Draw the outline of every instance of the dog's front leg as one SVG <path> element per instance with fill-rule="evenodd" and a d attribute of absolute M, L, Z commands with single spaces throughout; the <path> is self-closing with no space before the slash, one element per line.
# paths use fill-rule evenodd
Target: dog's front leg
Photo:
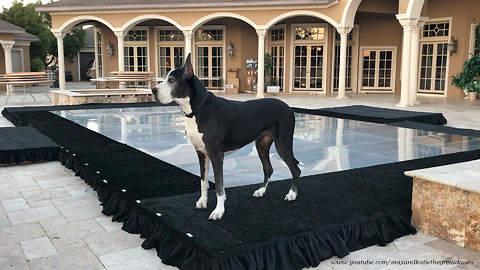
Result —
<path fill-rule="evenodd" d="M 223 154 L 217 154 L 210 157 L 212 162 L 213 169 L 214 171 L 215 185 L 217 200 L 217 204 L 215 210 L 211 214 L 209 218 L 213 220 L 221 219 L 225 211 L 224 204 L 226 197 L 225 191 L 223 185 Z"/>
<path fill-rule="evenodd" d="M 207 208 L 207 204 L 208 198 L 207 200 L 209 184 L 208 178 L 209 170 L 209 165 L 210 161 L 207 155 L 200 151 L 197 151 L 200 166 L 201 182 L 201 196 L 197 202 L 196 203 L 196 208 L 199 209 L 203 209 Z"/>

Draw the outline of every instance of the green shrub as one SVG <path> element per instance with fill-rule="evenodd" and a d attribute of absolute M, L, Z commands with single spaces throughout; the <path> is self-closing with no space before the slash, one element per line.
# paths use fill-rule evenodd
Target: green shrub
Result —
<path fill-rule="evenodd" d="M 480 59 L 479 55 L 474 55 L 463 64 L 463 70 L 455 76 L 452 76 L 452 82 L 451 84 L 461 88 L 461 89 L 465 89 L 469 92 L 480 92 L 477 79 L 480 75 Z"/>
<path fill-rule="evenodd" d="M 32 72 L 36 72 L 44 70 L 44 66 L 43 61 L 38 58 L 35 58 L 30 60 L 30 69 Z"/>

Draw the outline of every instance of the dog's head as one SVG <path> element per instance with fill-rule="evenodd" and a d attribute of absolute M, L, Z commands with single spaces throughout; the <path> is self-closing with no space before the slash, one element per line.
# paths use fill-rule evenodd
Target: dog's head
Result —
<path fill-rule="evenodd" d="M 192 78 L 194 75 L 193 67 L 191 62 L 191 58 L 190 53 L 187 58 L 183 67 L 181 66 L 180 57 L 177 55 L 175 63 L 175 68 L 168 73 L 164 79 L 164 81 L 157 85 L 152 89 L 152 93 L 153 93 L 156 101 L 160 103 L 165 104 L 169 103 L 173 101 L 179 103 L 180 100 L 184 100 L 190 97 L 192 89 Z"/>

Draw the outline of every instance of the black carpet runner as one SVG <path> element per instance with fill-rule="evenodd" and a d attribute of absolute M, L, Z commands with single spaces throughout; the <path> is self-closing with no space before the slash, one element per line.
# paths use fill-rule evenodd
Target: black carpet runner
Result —
<path fill-rule="evenodd" d="M 299 194 L 296 201 L 286 203 L 283 199 L 291 184 L 290 180 L 272 182 L 264 198 L 253 198 L 252 193 L 259 185 L 235 187 L 227 189 L 226 211 L 221 221 L 209 221 L 208 217 L 215 205 L 214 192 L 211 183 L 208 210 L 195 210 L 194 205 L 199 196 L 199 177 L 121 143 L 117 142 L 49 112 L 43 108 L 6 108 L 1 114 L 18 126 L 30 125 L 61 146 L 58 158 L 65 166 L 73 170 L 97 191 L 105 214 L 113 216 L 112 220 L 124 222 L 123 227 L 127 232 L 140 234 L 145 240 L 142 246 L 147 249 L 154 247 L 164 263 L 184 269 L 300 269 L 311 266 L 316 266 L 322 261 L 335 255 L 342 257 L 353 251 L 377 244 L 382 246 L 402 236 L 416 232 L 410 222 L 412 180 L 404 175 L 404 171 L 479 159 L 480 151 L 471 151 L 396 163 L 304 177 L 300 179 Z M 67 109 L 82 108 L 86 106 L 71 107 Z"/>
<path fill-rule="evenodd" d="M 347 119 L 370 122 L 383 124 L 406 121 L 424 123 L 436 125 L 443 125 L 447 123 L 446 118 L 440 113 L 429 113 L 412 111 L 393 109 L 380 108 L 361 105 L 350 106 L 327 108 L 315 109 L 293 108 L 295 112 L 318 115 Z"/>

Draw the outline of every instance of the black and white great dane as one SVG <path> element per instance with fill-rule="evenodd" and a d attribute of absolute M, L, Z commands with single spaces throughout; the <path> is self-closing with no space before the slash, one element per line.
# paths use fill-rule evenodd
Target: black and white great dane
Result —
<path fill-rule="evenodd" d="M 152 91 L 157 102 L 165 104 L 174 101 L 182 107 L 186 117 L 185 128 L 188 139 L 195 149 L 199 159 L 201 178 L 201 196 L 196 203 L 196 208 L 203 209 L 207 208 L 208 173 L 210 160 L 213 166 L 217 201 L 217 206 L 208 218 L 214 220 L 221 219 L 225 211 L 224 204 L 226 196 L 223 184 L 223 157 L 254 141 L 263 166 L 264 176 L 264 181 L 260 188 L 253 193 L 253 197 L 263 197 L 273 171 L 269 156 L 269 150 L 273 142 L 280 157 L 285 161 L 291 172 L 293 179 L 291 188 L 284 199 L 289 201 L 296 200 L 298 180 L 301 172 L 294 157 L 292 148 L 295 119 L 293 111 L 288 105 L 277 99 L 268 98 L 248 101 L 244 102 L 232 101 L 216 96 L 207 90 L 199 79 L 195 76 L 189 54 L 182 68 L 177 58 L 176 67 L 167 74 L 163 82 L 155 86 Z"/>

